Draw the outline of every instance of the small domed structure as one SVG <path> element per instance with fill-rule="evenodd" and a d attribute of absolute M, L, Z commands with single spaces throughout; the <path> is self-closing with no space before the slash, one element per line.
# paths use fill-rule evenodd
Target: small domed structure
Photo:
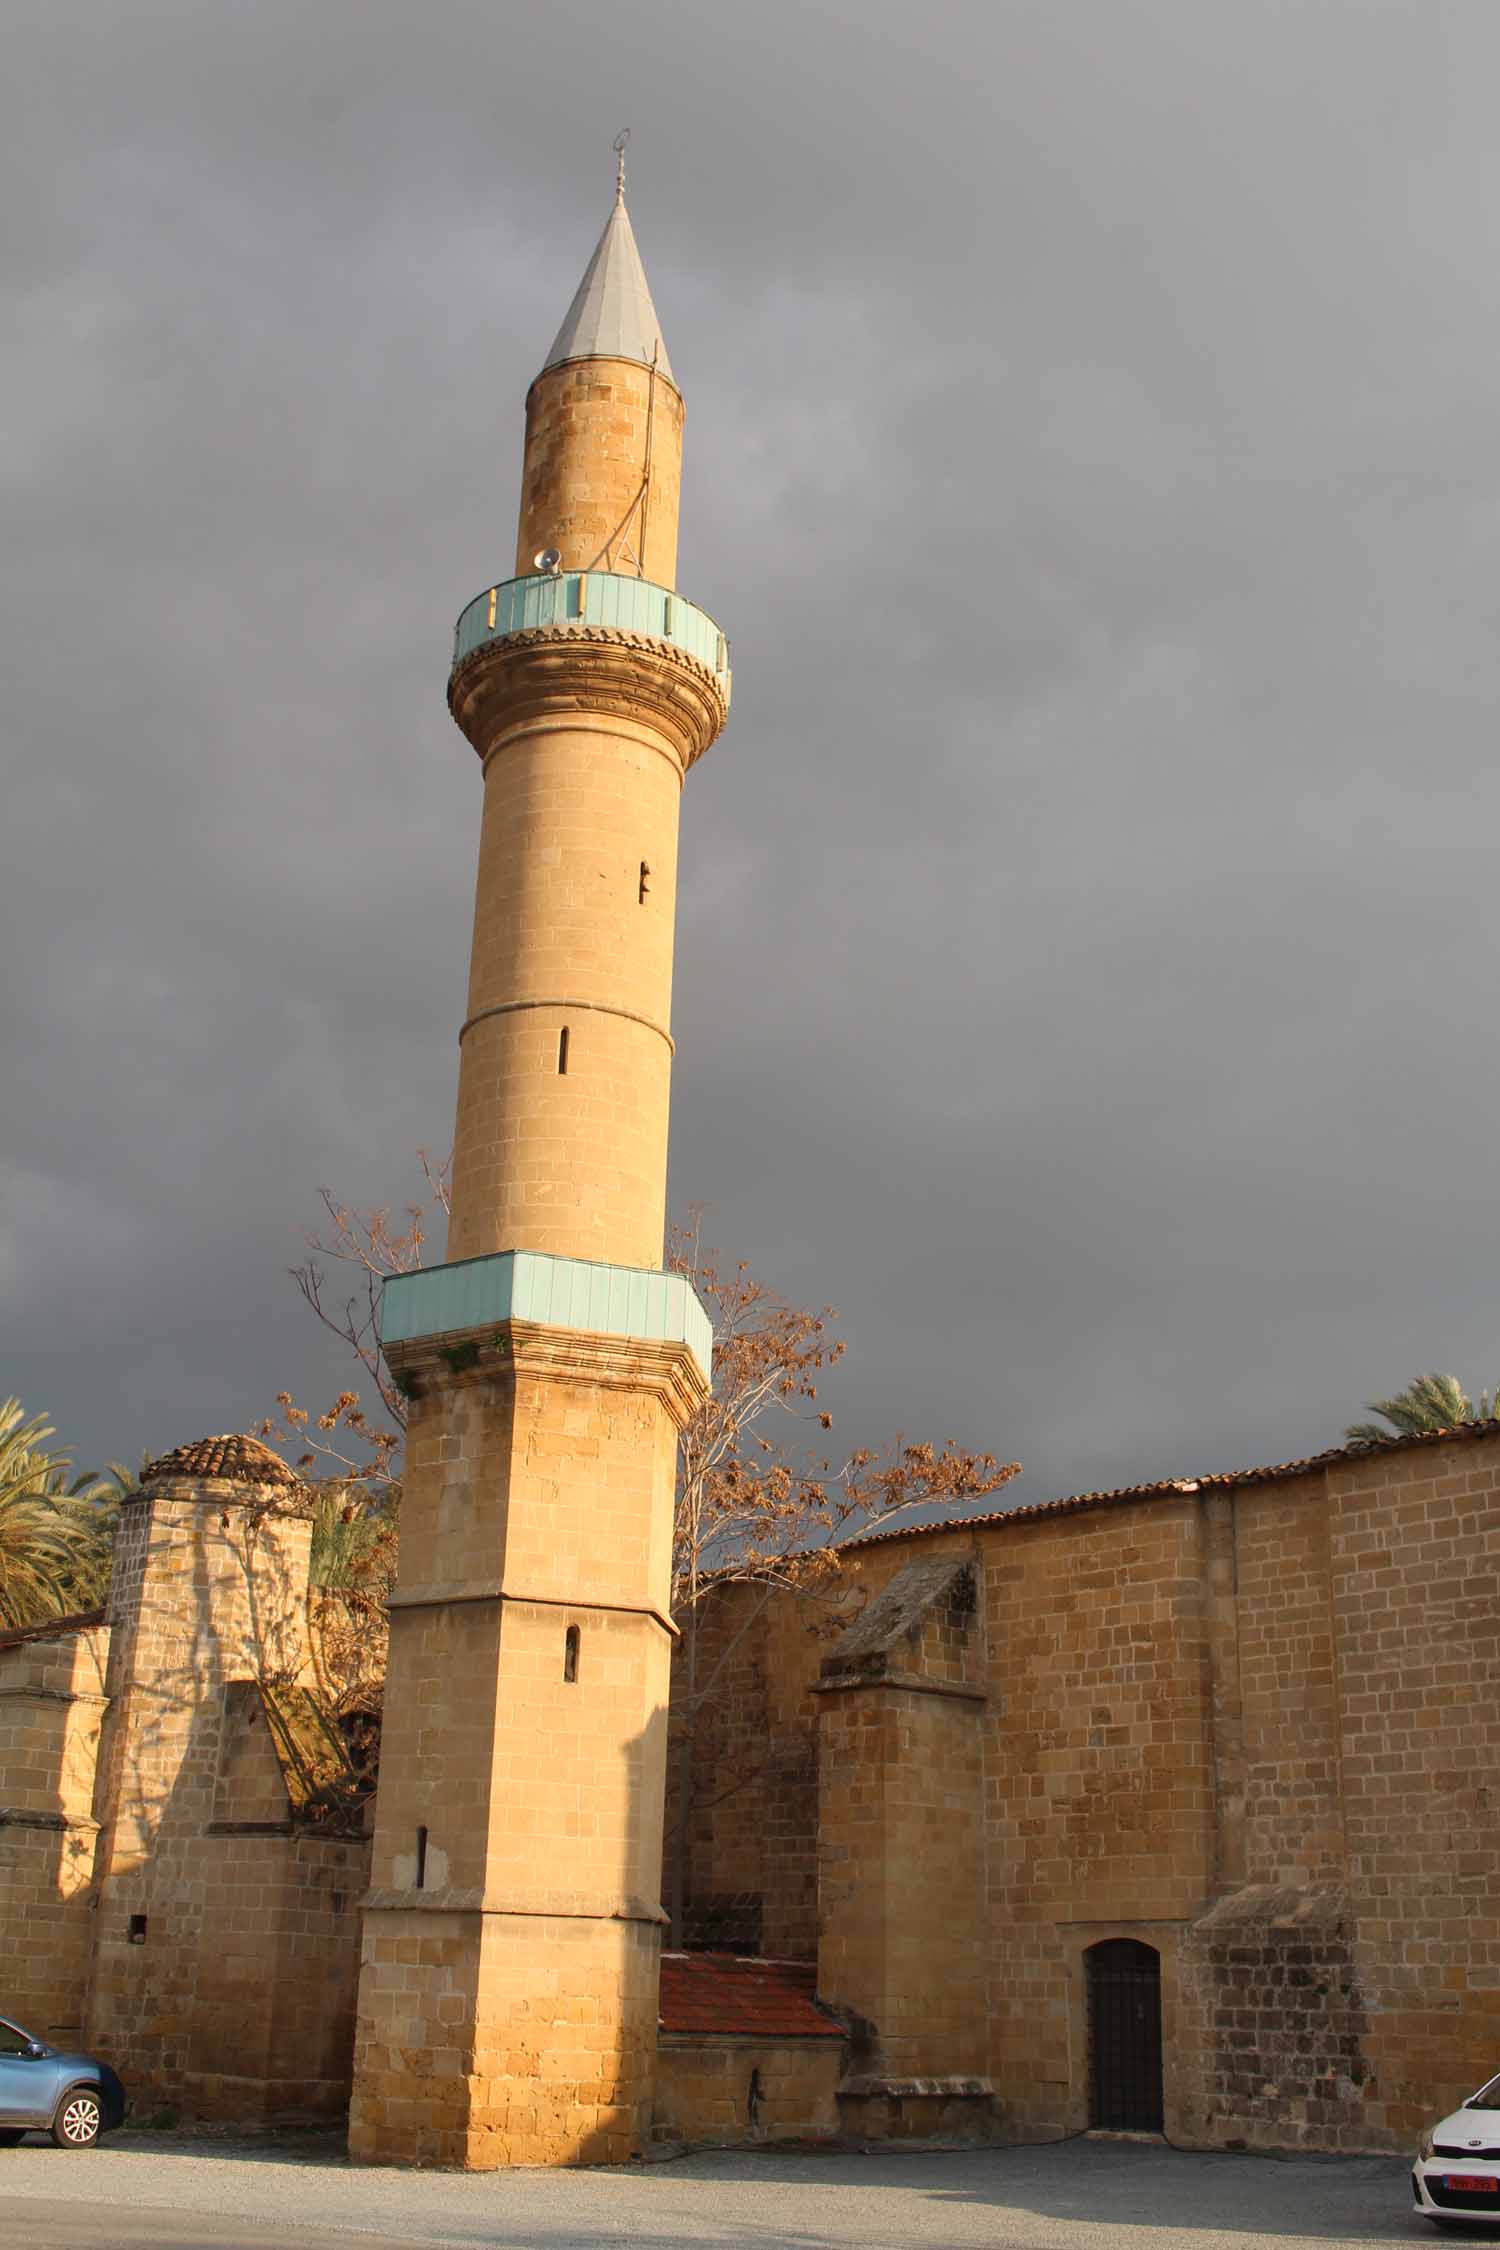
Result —
<path fill-rule="evenodd" d="M 302 1481 L 280 1457 L 258 1440 L 237 1432 L 202 1438 L 176 1448 L 147 1463 L 140 1480 L 144 1486 L 170 1479 L 206 1479 L 300 1490 Z"/>

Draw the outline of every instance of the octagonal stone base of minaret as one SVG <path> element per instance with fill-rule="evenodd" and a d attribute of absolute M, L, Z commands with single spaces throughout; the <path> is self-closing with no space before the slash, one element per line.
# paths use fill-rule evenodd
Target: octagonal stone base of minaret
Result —
<path fill-rule="evenodd" d="M 623 2161 L 649 2133 L 655 2060 L 667 1702 L 673 1630 L 667 1612 L 678 1429 L 706 1395 L 711 1331 L 697 1299 L 679 1278 L 510 1252 L 413 1275 L 388 1285 L 383 1315 L 385 1357 L 410 1399 L 400 1584 L 394 1598 L 372 1881 L 365 1912 L 350 2151 L 358 2161 L 487 2167 Z"/>
<path fill-rule="evenodd" d="M 481 2169 L 625 2162 L 643 2147 L 649 2134 L 654 2096 L 660 1943 L 656 1919 L 635 1923 L 605 1914 L 511 1915 L 485 1911 L 395 1912 L 381 1913 L 369 1922 L 361 1989 L 362 2025 L 348 2149 L 356 2161 Z M 395 2036 L 379 2037 L 382 2019 Z"/>

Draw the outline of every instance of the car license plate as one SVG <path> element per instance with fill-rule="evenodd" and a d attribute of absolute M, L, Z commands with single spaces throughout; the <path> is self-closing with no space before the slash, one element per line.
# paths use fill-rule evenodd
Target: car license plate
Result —
<path fill-rule="evenodd" d="M 1445 2175 L 1445 2185 L 1450 2191 L 1494 2194 L 1497 2190 L 1497 2179 L 1492 2176 L 1456 2173 Z"/>

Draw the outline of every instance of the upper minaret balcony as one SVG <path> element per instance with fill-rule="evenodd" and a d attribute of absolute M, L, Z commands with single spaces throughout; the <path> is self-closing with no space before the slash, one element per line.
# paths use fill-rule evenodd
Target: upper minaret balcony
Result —
<path fill-rule="evenodd" d="M 651 713 L 677 748 L 684 772 L 716 736 L 727 718 L 732 682 L 729 642 L 712 617 L 673 590 L 644 578 L 597 570 L 574 570 L 529 574 L 495 584 L 466 605 L 457 622 L 449 689 L 452 713 L 481 756 L 487 760 L 502 722 L 545 711 L 576 713 L 594 703 L 598 708 Z"/>
<path fill-rule="evenodd" d="M 727 711 L 732 688 L 728 639 L 710 616 L 675 591 L 641 578 L 602 571 L 567 571 L 554 574 L 529 574 L 496 584 L 470 602 L 460 614 L 455 631 L 452 669 L 455 673 L 467 658 L 486 644 L 544 628 L 583 630 L 595 625 L 671 643 L 716 675 Z"/>

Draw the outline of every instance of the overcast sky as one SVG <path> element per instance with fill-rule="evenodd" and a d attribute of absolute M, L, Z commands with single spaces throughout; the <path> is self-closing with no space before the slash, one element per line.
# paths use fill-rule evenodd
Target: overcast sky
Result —
<path fill-rule="evenodd" d="M 631 126 L 629 204 L 688 415 L 680 584 L 734 639 L 735 714 L 685 791 L 671 1201 L 709 1205 L 709 1236 L 794 1300 L 835 1304 L 849 1351 L 829 1398 L 848 1443 L 947 1435 L 1024 1461 L 1022 1497 L 1285 1458 L 1334 1442 L 1368 1397 L 1432 1366 L 1485 1385 L 1500 1377 L 1496 1018 L 1500 532 L 1500 9 L 1490 0 L 1101 0 L 461 4 L 26 0 L 8 10 L 0 127 L 6 331 L 0 362 L 3 692 L 0 1378 L 90 1463 L 249 1424 L 286 1384 L 314 1403 L 343 1377 L 287 1277 L 324 1184 L 363 1204 L 405 1198 L 450 1132 L 479 816 L 479 770 L 443 703 L 453 617 L 512 557 L 524 399 L 610 207 L 615 132 Z"/>

